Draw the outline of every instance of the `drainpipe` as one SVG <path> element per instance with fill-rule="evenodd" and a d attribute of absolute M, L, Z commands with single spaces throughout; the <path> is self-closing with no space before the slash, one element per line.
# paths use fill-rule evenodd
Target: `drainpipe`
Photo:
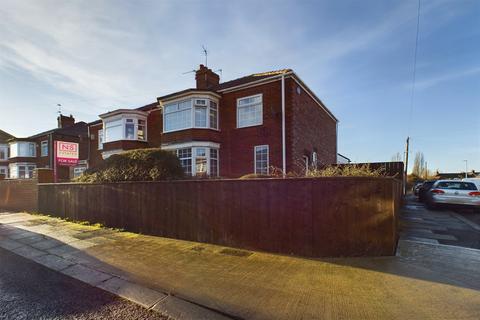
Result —
<path fill-rule="evenodd" d="M 285 77 L 282 73 L 281 84 L 281 92 L 282 114 L 282 170 L 283 178 L 287 177 L 286 176 L 286 135 L 285 114 Z"/>

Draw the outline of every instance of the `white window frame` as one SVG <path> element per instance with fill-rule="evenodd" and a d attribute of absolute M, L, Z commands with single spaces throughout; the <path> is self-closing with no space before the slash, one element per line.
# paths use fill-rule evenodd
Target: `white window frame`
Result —
<path fill-rule="evenodd" d="M 10 178 L 17 179 L 29 179 L 33 178 L 34 171 L 37 167 L 35 163 L 25 163 L 21 162 L 23 163 L 13 163 L 9 165 Z M 21 178 L 20 175 L 20 167 L 25 167 L 25 174 L 26 174 L 31 171 L 32 172 L 31 176 Z"/>
<path fill-rule="evenodd" d="M 163 107 L 163 113 L 162 117 L 163 121 L 163 133 L 167 133 L 185 130 L 190 129 L 203 129 L 214 130 L 219 131 L 219 101 L 210 97 L 204 97 L 196 96 L 191 98 L 181 99 L 165 103 Z M 186 110 L 190 110 L 190 122 L 180 128 L 167 130 L 166 119 L 167 119 L 166 115 L 182 112 L 186 112 Z M 197 107 L 206 108 L 206 118 L 205 120 L 206 126 L 197 126 L 196 123 L 196 111 L 195 113 Z M 176 105 L 189 101 L 189 107 L 181 110 L 177 109 L 173 111 L 165 111 L 169 106 Z M 210 114 L 213 109 L 216 113 L 216 124 L 211 124 Z M 197 103 L 200 101 L 205 101 L 205 104 Z M 215 108 L 212 108 L 212 102 L 215 103 Z"/>
<path fill-rule="evenodd" d="M 45 157 L 48 156 L 49 152 L 48 140 L 44 140 L 42 141 L 41 142 L 40 146 L 40 151 L 41 157 Z M 46 146 L 46 152 L 44 152 L 44 146 Z"/>
<path fill-rule="evenodd" d="M 10 144 L 10 158 L 22 157 L 23 158 L 35 158 L 36 156 L 36 144 L 35 142 L 23 141 L 15 141 Z M 20 146 L 22 145 L 27 145 L 27 147 L 28 153 L 31 149 L 33 152 L 33 154 L 27 154 L 29 155 L 21 154 L 20 151 Z M 11 152 L 14 151 L 16 152 Z"/>
<path fill-rule="evenodd" d="M 98 150 L 103 150 L 103 139 L 104 135 L 103 128 L 97 132 L 97 138 L 98 138 L 97 142 L 97 146 Z"/>
<path fill-rule="evenodd" d="M 103 119 L 103 137 L 102 150 L 103 148 L 103 144 L 106 143 L 124 140 L 133 141 L 141 141 L 148 142 L 147 130 L 148 132 L 147 123 L 147 117 L 141 116 L 134 114 L 123 114 L 120 116 L 116 116 L 109 118 Z M 120 139 L 110 140 L 106 141 L 105 139 L 107 136 L 106 134 L 108 130 L 108 123 L 115 122 L 120 120 L 120 124 L 115 126 L 120 126 L 122 131 Z M 134 138 L 127 138 L 126 131 L 127 120 L 134 120 L 128 124 L 133 123 L 134 127 Z M 139 119 L 144 121 L 144 139 L 138 139 L 138 123 Z"/>
<path fill-rule="evenodd" d="M 263 94 L 257 94 L 255 95 L 254 95 L 238 98 L 236 108 L 237 128 L 243 128 L 255 126 L 263 125 Z M 259 120 L 259 121 L 245 125 L 240 125 L 239 109 L 244 108 L 250 107 L 256 105 L 260 105 L 260 112 L 261 116 Z M 260 97 L 260 103 L 256 102 L 257 103 L 251 103 L 240 106 L 239 104 L 241 100 L 252 98 L 258 98 L 256 97 Z"/>
<path fill-rule="evenodd" d="M 191 149 L 191 158 L 181 158 L 184 159 L 191 159 L 191 175 L 196 176 L 197 167 L 196 169 L 197 148 L 205 148 L 207 162 L 206 166 L 207 170 L 206 175 L 214 177 L 218 177 L 220 170 L 220 146 L 218 143 L 208 142 L 203 142 L 199 141 L 195 142 L 176 144 L 172 145 L 162 146 L 162 150 L 167 150 L 174 151 L 178 157 L 178 149 Z M 211 149 L 217 149 L 217 172 L 212 175 L 211 168 Z"/>
<path fill-rule="evenodd" d="M 260 148 L 265 148 L 266 146 L 267 154 L 267 170 L 266 174 L 268 175 L 269 173 L 269 169 L 270 165 L 269 160 L 269 145 L 259 145 L 254 147 L 254 158 L 253 156 L 254 162 L 254 173 L 257 174 L 265 174 L 263 173 L 257 173 L 257 149 Z"/>

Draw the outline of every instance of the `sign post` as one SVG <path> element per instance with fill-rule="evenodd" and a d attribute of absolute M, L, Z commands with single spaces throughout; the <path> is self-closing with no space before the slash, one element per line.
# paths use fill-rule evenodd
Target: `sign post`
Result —
<path fill-rule="evenodd" d="M 58 166 L 68 166 L 68 167 L 77 165 L 79 160 L 79 144 L 74 142 L 54 141 L 54 181 L 57 182 L 58 178 Z"/>

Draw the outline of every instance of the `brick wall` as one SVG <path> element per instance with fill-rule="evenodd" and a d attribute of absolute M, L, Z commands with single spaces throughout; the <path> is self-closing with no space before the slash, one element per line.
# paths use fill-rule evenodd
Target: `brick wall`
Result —
<path fill-rule="evenodd" d="M 220 101 L 220 121 L 221 139 L 220 162 L 220 175 L 228 177 L 236 177 L 254 172 L 254 146 L 261 145 L 269 145 L 269 150 L 270 166 L 282 167 L 281 119 L 281 82 L 278 81 L 225 94 Z M 243 128 L 237 128 L 237 99 L 258 94 L 262 94 L 263 104 L 263 125 Z"/>
<path fill-rule="evenodd" d="M 286 96 L 291 107 L 291 112 L 289 116 L 288 151 L 288 160 L 290 163 L 290 169 L 297 170 L 302 170 L 303 156 L 308 154 L 311 164 L 313 151 L 317 152 L 318 158 L 318 164 L 335 164 L 337 155 L 337 141 L 336 122 L 318 104 L 307 92 L 291 79 L 288 79 L 286 86 L 288 94 Z M 296 88 L 300 88 L 298 93 Z"/>

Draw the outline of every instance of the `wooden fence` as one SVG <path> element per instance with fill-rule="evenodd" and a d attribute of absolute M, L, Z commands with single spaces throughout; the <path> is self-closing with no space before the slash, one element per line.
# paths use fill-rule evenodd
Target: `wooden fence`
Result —
<path fill-rule="evenodd" d="M 217 244 L 241 248 L 312 257 L 332 256 L 393 255 L 397 243 L 396 219 L 401 197 L 401 182 L 392 178 L 332 177 L 328 178 L 272 179 L 250 180 L 224 180 L 140 182 L 97 184 L 39 184 L 39 211 L 59 217 L 102 224 L 135 232 L 173 238 Z"/>
<path fill-rule="evenodd" d="M 37 184 L 37 179 L 25 179 L 21 180 L 0 180 L 0 210 L 7 211 L 37 211 L 37 199 L 38 195 Z"/>

